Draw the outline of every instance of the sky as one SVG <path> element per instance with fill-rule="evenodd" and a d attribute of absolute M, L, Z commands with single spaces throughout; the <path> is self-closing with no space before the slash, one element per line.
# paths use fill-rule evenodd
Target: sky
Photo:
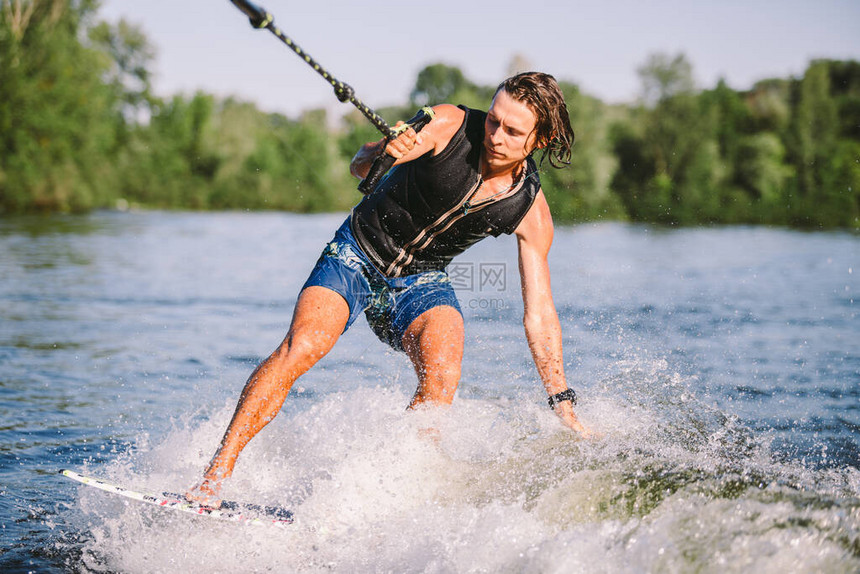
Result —
<path fill-rule="evenodd" d="M 406 103 L 418 72 L 428 64 L 442 62 L 459 67 L 472 82 L 494 86 L 504 79 L 514 56 L 523 56 L 532 68 L 577 84 L 582 91 L 610 103 L 633 102 L 640 93 L 637 70 L 651 53 L 684 54 L 692 64 L 698 88 L 711 88 L 722 77 L 733 89 L 747 89 L 762 78 L 801 76 L 810 60 L 820 58 L 860 60 L 860 0 L 684 0 L 534 0 L 518 3 L 511 0 L 437 0 L 433 2 L 366 0 L 259 0 L 259 4 L 275 17 L 275 24 L 338 79 L 354 87 L 356 96 L 372 108 Z M 351 105 L 338 103 L 329 84 L 269 32 L 252 29 L 246 17 L 227 0 L 102 0 L 101 18 L 116 23 L 121 17 L 141 27 L 157 51 L 153 68 L 155 92 L 162 96 L 199 91 L 255 102 L 261 109 L 293 116 L 312 108 L 349 111 Z"/>

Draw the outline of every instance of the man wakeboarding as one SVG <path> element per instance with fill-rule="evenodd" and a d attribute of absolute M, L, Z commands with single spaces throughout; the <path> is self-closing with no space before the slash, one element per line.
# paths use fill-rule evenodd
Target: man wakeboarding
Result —
<path fill-rule="evenodd" d="M 393 140 L 385 139 L 363 145 L 352 160 L 350 172 L 360 178 L 366 177 L 373 162 L 383 151 L 396 159 L 394 168 L 354 209 L 326 246 L 299 295 L 289 330 L 281 345 L 253 371 L 244 388 L 229 426 L 201 481 L 186 494 L 190 499 L 216 502 L 223 481 L 231 475 L 241 451 L 256 434 L 278 414 L 294 382 L 324 356 L 363 311 L 374 334 L 391 347 L 406 353 L 414 366 L 419 385 L 408 407 L 450 405 L 459 383 L 464 344 L 463 315 L 445 266 L 457 255 L 487 236 L 516 235 L 526 338 L 539 375 L 548 394 L 549 404 L 563 423 L 586 438 L 592 435 L 574 413 L 575 395 L 568 387 L 563 366 L 562 333 L 551 292 L 548 256 L 553 237 L 553 223 L 532 154 L 540 149 L 554 168 L 568 165 L 574 138 L 563 94 L 552 75 L 528 71 L 501 82 L 487 112 L 445 104 L 433 107 L 434 117 L 419 134 L 409 127 Z"/>

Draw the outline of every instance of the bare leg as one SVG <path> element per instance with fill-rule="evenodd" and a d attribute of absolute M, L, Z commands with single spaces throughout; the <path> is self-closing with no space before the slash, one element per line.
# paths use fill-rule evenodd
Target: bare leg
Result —
<path fill-rule="evenodd" d="M 409 407 L 414 408 L 424 403 L 439 405 L 451 405 L 459 382 L 463 354 L 464 328 L 462 316 L 456 309 L 450 306 L 439 306 L 422 313 L 407 329 L 403 338 L 403 346 L 412 362 L 419 380 L 419 385 Z"/>
<path fill-rule="evenodd" d="M 349 308 L 342 296 L 324 287 L 311 286 L 303 290 L 299 297 L 288 334 L 277 350 L 254 370 L 241 393 L 235 412 L 218 449 L 204 474 L 203 481 L 192 489 L 188 496 L 195 499 L 211 501 L 216 499 L 222 481 L 231 475 L 240 452 L 257 433 L 276 416 L 296 379 L 303 374 L 330 351 L 344 329 L 349 316 Z"/>

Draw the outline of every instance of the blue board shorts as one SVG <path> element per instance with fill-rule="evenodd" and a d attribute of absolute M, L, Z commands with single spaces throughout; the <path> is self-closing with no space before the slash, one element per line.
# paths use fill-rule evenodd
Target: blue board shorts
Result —
<path fill-rule="evenodd" d="M 348 217 L 326 246 L 302 289 L 311 286 L 322 286 L 337 292 L 347 301 L 350 313 L 344 332 L 349 328 L 362 312 L 378 338 L 396 350 L 403 350 L 402 339 L 405 332 L 412 322 L 424 312 L 434 307 L 446 305 L 453 307 L 462 315 L 462 311 L 446 271 L 429 271 L 403 277 L 393 278 L 385 277 L 371 262 L 354 238 Z"/>

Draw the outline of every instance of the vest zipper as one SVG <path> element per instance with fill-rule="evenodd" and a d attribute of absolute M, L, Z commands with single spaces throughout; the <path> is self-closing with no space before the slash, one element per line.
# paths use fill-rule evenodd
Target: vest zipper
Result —
<path fill-rule="evenodd" d="M 484 201 L 472 204 L 471 200 L 479 192 L 484 180 L 479 176 L 478 180 L 473 187 L 458 204 L 446 212 L 430 225 L 422 229 L 413 240 L 408 243 L 402 248 L 395 259 L 386 269 L 386 275 L 393 277 L 399 277 L 405 267 L 411 263 L 417 250 L 424 249 L 431 244 L 436 237 L 451 227 L 455 222 L 464 217 L 469 213 L 480 210 L 517 192 L 526 178 L 521 178 L 520 182 L 506 193 L 499 196 L 492 196 Z M 434 228 L 437 229 L 431 233 Z"/>

